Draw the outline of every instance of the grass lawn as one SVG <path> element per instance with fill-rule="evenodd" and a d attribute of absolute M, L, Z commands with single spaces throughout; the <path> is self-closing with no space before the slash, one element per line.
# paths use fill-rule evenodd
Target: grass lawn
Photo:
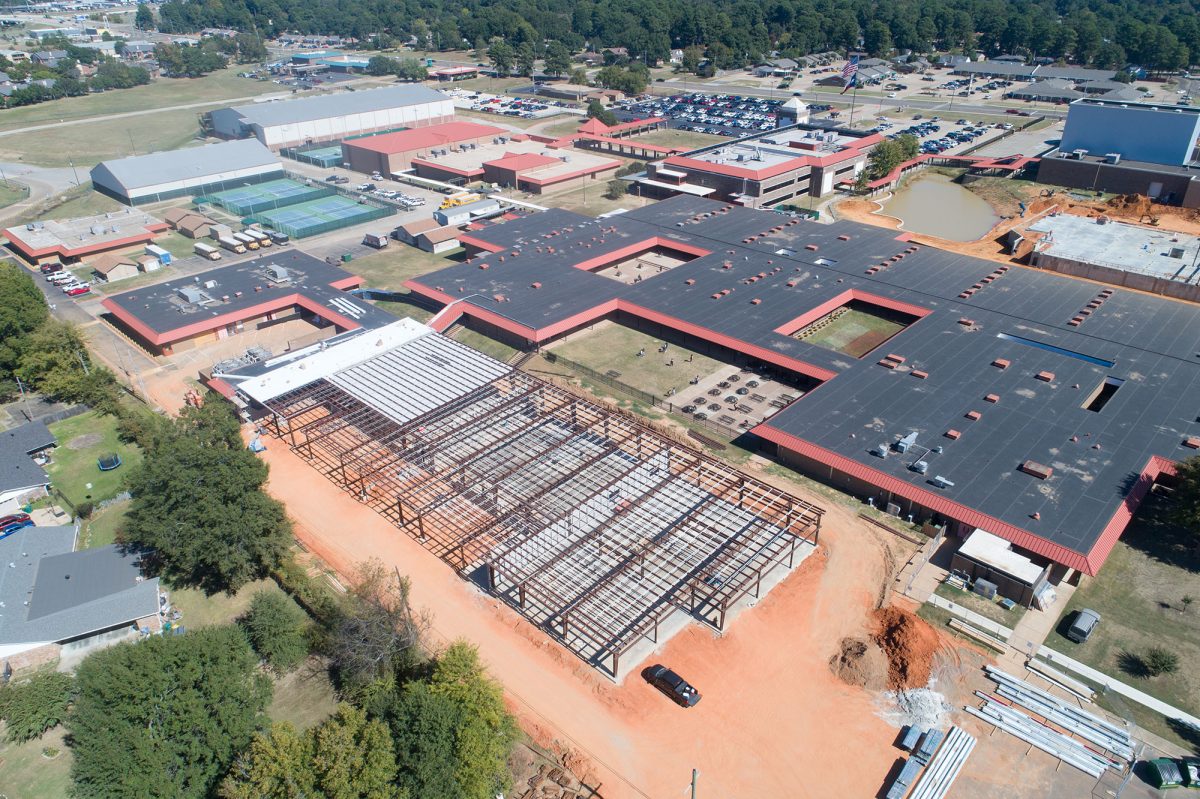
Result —
<path fill-rule="evenodd" d="M 489 356 L 498 360 L 505 361 L 517 352 L 515 348 L 462 326 L 450 336 L 455 340 Z"/>
<path fill-rule="evenodd" d="M 1200 715 L 1200 670 L 1194 666 L 1200 659 L 1200 607 L 1185 608 L 1183 596 L 1200 597 L 1200 556 L 1193 544 L 1195 533 L 1182 530 L 1163 521 L 1167 501 L 1156 495 L 1149 496 L 1095 578 L 1090 579 L 1076 591 L 1057 626 L 1046 640 L 1046 645 L 1194 715 Z M 1179 655 L 1181 665 L 1175 673 L 1151 677 L 1138 677 L 1137 658 L 1156 645 Z M 1075 645 L 1063 635 L 1076 610 L 1087 607 L 1101 614 L 1102 620 L 1088 642 Z"/>
<path fill-rule="evenodd" d="M 99 116 L 155 109 L 202 102 L 215 102 L 232 98 L 254 96 L 272 92 L 285 93 L 277 84 L 237 77 L 238 66 L 194 79 L 158 79 L 145 86 L 68 98 L 6 110 L 0 118 L 0 132 L 29 126 L 92 118 Z M 161 117 L 149 116 L 134 124 L 141 126 L 156 125 Z M 78 126 L 85 131 L 93 129 L 91 123 Z M 192 118 L 198 113 L 206 109 L 193 109 Z"/>
<path fill-rule="evenodd" d="M 547 136 L 564 136 L 575 133 L 582 124 L 587 121 L 586 118 L 575 116 L 574 115 L 570 118 L 544 127 L 537 132 Z"/>
<path fill-rule="evenodd" d="M 715 371 L 729 368 L 723 362 L 673 344 L 666 353 L 658 353 L 662 340 L 630 328 L 610 322 L 603 322 L 586 331 L 550 348 L 554 353 L 648 393 L 663 396 L 671 388 L 682 390 L 688 388 L 688 380 L 696 374 L 707 375 Z M 637 352 L 644 349 L 646 354 L 637 358 Z M 692 362 L 684 363 L 689 355 L 693 356 Z M 666 366 L 671 359 L 675 361 L 675 366 Z"/>
<path fill-rule="evenodd" d="M 473 111 L 455 108 L 455 116 L 486 123 L 519 128 L 527 128 L 546 121 L 545 119 L 528 119 L 520 117 L 507 116 L 500 114 Z"/>
<path fill-rule="evenodd" d="M 634 194 L 627 194 L 616 200 L 611 200 L 604 197 L 607 187 L 607 180 L 593 181 L 582 187 L 562 192 L 557 192 L 539 197 L 526 198 L 516 195 L 521 199 L 526 199 L 537 204 L 560 208 L 593 217 L 616 210 L 637 208 L 650 202 Z"/>
<path fill-rule="evenodd" d="M 680 147 L 688 150 L 729 141 L 728 137 L 671 129 L 660 129 L 647 133 L 638 135 L 629 139 L 633 143 L 645 143 L 668 147 Z"/>
<path fill-rule="evenodd" d="M 965 188 L 981 197 L 991 205 L 997 214 L 1008 216 L 1020 215 L 1020 203 L 1028 204 L 1039 196 L 1044 187 L 1031 181 L 985 177 L 966 185 Z"/>
<path fill-rule="evenodd" d="M 9 799 L 67 799 L 70 781 L 71 754 L 64 741 L 65 729 L 60 726 L 49 731 L 40 738 L 18 745 L 0 740 L 0 792 Z M 51 760 L 41 754 L 45 748 L 57 749 L 59 754 Z"/>
<path fill-rule="evenodd" d="M 394 242 L 386 248 L 375 253 L 359 257 L 341 266 L 345 269 L 366 279 L 368 287 L 380 289 L 399 291 L 404 289 L 403 283 L 410 278 L 426 274 L 462 261 L 465 250 L 461 248 L 438 254 L 429 253 L 414 247 Z"/>
<path fill-rule="evenodd" d="M 792 335 L 809 343 L 837 351 L 859 359 L 903 329 L 905 324 L 866 310 L 851 307 L 834 311 L 838 316 L 829 315 Z"/>
<path fill-rule="evenodd" d="M 0 138 L 0 159 L 47 166 L 66 166 L 73 160 L 83 179 L 87 170 L 94 162 L 133 155 L 180 148 L 194 141 L 199 131 L 198 116 L 205 108 L 164 111 L 153 115 L 117 118 L 10 135 Z"/>
<path fill-rule="evenodd" d="M 141 450 L 135 445 L 122 442 L 118 439 L 115 418 L 91 411 L 50 425 L 50 430 L 57 437 L 58 445 L 53 451 L 52 461 L 47 470 L 55 488 L 75 505 L 87 501 L 98 502 L 111 497 L 123 490 L 125 478 L 142 459 Z M 101 472 L 97 465 L 97 457 L 114 452 L 119 453 L 123 464 L 114 470 Z"/>
<path fill-rule="evenodd" d="M 110 506 L 95 514 L 81 527 L 79 549 L 96 548 L 114 543 L 117 531 L 123 522 L 129 509 L 129 502 L 126 501 Z"/>
<path fill-rule="evenodd" d="M 326 664 L 318 658 L 311 658 L 294 671 L 275 679 L 273 699 L 266 712 L 273 722 L 289 721 L 299 730 L 308 729 L 325 720 L 336 710 L 337 700 L 334 688 L 329 678 Z"/>
<path fill-rule="evenodd" d="M 93 190 L 90 181 L 54 196 L 26 211 L 21 217 L 22 221 L 32 221 L 46 219 L 70 218 L 93 215 L 119 210 L 125 207 L 116 201 Z"/>
<path fill-rule="evenodd" d="M 375 301 L 376 306 L 400 318 L 411 318 L 416 321 L 423 323 L 427 322 L 433 317 L 434 313 L 424 308 L 403 302 Z"/>
<path fill-rule="evenodd" d="M 1023 606 L 1017 605 L 1011 610 L 1006 610 L 1000 605 L 984 598 L 972 592 L 962 590 L 942 582 L 935 590 L 936 594 L 980 615 L 1009 628 L 1013 628 L 1023 616 L 1027 609 Z"/>
<path fill-rule="evenodd" d="M 234 594 L 219 593 L 209 596 L 199 589 L 187 588 L 170 588 L 170 600 L 173 607 L 181 611 L 183 615 L 180 623 L 189 629 L 196 629 L 204 627 L 231 623 L 246 611 L 254 594 L 261 590 L 282 593 L 282 589 L 271 579 L 263 579 L 246 585 Z"/>
<path fill-rule="evenodd" d="M 28 190 L 17 184 L 9 182 L 0 183 L 0 208 L 7 207 L 23 200 L 28 196 Z"/>

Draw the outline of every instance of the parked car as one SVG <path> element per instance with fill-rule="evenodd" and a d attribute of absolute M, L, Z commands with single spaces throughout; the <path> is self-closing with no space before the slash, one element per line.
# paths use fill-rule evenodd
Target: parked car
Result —
<path fill-rule="evenodd" d="M 42 263 L 39 268 L 41 273 L 44 275 L 48 275 L 54 273 L 59 272 L 63 270 L 63 265 L 58 262 Z"/>
<path fill-rule="evenodd" d="M 1085 643 L 1093 633 L 1101 620 L 1101 615 L 1092 610 L 1084 608 L 1077 612 L 1066 633 L 1068 639 L 1076 643 Z"/>
<path fill-rule="evenodd" d="M 696 705 L 700 700 L 701 696 L 697 689 L 673 671 L 660 664 L 656 664 L 643 671 L 643 677 L 652 685 L 660 690 L 678 704 L 686 708 Z"/>
<path fill-rule="evenodd" d="M 31 520 L 29 514 L 23 513 L 17 513 L 0 517 L 0 529 L 14 523 L 27 521 Z"/>
<path fill-rule="evenodd" d="M 86 285 L 81 285 L 70 289 L 66 292 L 68 296 L 75 297 L 84 295 L 90 293 L 90 287 Z"/>
<path fill-rule="evenodd" d="M 6 536 L 10 534 L 26 527 L 34 526 L 34 522 L 30 519 L 26 519 L 24 520 L 10 523 L 1 527 L 0 528 L 0 537 Z"/>

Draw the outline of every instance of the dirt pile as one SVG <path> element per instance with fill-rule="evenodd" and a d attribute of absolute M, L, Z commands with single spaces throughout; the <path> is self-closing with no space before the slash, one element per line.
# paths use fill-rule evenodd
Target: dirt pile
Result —
<path fill-rule="evenodd" d="M 875 642 L 865 638 L 848 637 L 842 639 L 839 652 L 830 659 L 830 668 L 839 679 L 848 684 L 876 691 L 885 689 L 888 685 L 888 662 L 883 652 Z"/>
<path fill-rule="evenodd" d="M 896 607 L 884 607 L 875 611 L 876 628 L 873 639 L 881 649 L 887 660 L 887 684 L 893 690 L 916 688 L 926 685 L 930 677 L 939 640 L 936 632 L 924 621 L 910 612 Z"/>

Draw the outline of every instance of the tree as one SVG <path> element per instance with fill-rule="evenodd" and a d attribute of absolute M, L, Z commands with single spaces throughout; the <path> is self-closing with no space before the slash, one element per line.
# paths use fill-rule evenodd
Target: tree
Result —
<path fill-rule="evenodd" d="M 1174 504 L 1168 514 L 1172 522 L 1182 528 L 1193 531 L 1200 530 L 1200 456 L 1194 456 L 1178 463 L 1175 472 L 1175 481 Z M 1195 552 L 1200 553 L 1200 533 L 1193 536 Z"/>
<path fill-rule="evenodd" d="M 25 338 L 44 323 L 49 318 L 49 310 L 44 297 L 27 271 L 11 261 L 0 262 L 0 378 L 8 378 L 17 367 L 20 354 L 24 347 Z"/>
<path fill-rule="evenodd" d="M 516 70 L 518 75 L 522 77 L 531 77 L 535 69 L 536 53 L 533 47 L 530 43 L 526 42 L 521 44 L 516 50 Z"/>
<path fill-rule="evenodd" d="M 257 670 L 257 660 L 240 629 L 230 626 L 204 628 L 181 636 L 158 636 L 96 652 L 84 660 L 77 671 L 77 700 L 67 724 L 74 756 L 72 775 L 76 797 L 114 799 L 165 796 L 200 799 L 210 795 L 238 752 L 245 748 L 262 722 L 271 694 L 271 682 Z"/>
<path fill-rule="evenodd" d="M 544 69 L 547 74 L 558 77 L 571 70 L 571 54 L 569 49 L 562 43 L 558 41 L 552 41 L 547 44 L 544 60 Z"/>
<path fill-rule="evenodd" d="M 1146 653 L 1142 660 L 1147 675 L 1152 677 L 1175 672 L 1179 664 L 1179 658 L 1177 654 L 1168 650 L 1158 647 L 1151 647 Z"/>
<path fill-rule="evenodd" d="M 6 723 L 6 738 L 12 742 L 23 742 L 39 737 L 48 730 L 62 723 L 66 718 L 75 682 L 71 675 L 52 671 L 36 673 L 28 682 L 7 686 L 0 695 L 0 715 Z"/>
<path fill-rule="evenodd" d="M 456 781 L 463 799 L 488 799 L 508 790 L 510 776 L 506 762 L 517 735 L 516 723 L 505 707 L 502 688 L 485 673 L 475 647 L 461 640 L 453 644 L 438 657 L 430 682 L 430 693 L 452 699 L 463 713 L 456 737 L 457 764 Z"/>
<path fill-rule="evenodd" d="M 92 362 L 81 336 L 73 325 L 53 319 L 48 319 L 25 338 L 15 373 L 27 384 L 40 392 L 56 399 L 102 406 L 111 401 L 115 393 L 115 378 L 109 370 Z"/>
<path fill-rule="evenodd" d="M 503 40 L 498 39 L 493 41 L 488 50 L 488 58 L 499 77 L 505 77 L 511 74 L 516 55 L 514 49 Z"/>
<path fill-rule="evenodd" d="M 409 57 L 400 59 L 395 63 L 394 72 L 398 79 L 411 82 L 422 81 L 428 78 L 428 71 L 423 62 L 418 59 Z"/>
<path fill-rule="evenodd" d="M 373 680 L 391 678 L 408 671 L 418 661 L 423 637 L 428 627 L 428 619 L 412 609 L 409 599 L 410 583 L 382 566 L 379 561 L 369 561 L 361 566 L 355 587 L 347 597 L 347 606 L 334 626 L 330 652 L 335 672 L 343 682 L 351 686 L 366 684 Z"/>
<path fill-rule="evenodd" d="M 389 799 L 400 795 L 396 786 L 397 766 L 391 733 L 381 720 L 368 720 L 364 711 L 342 703 L 333 717 L 303 734 L 298 734 L 290 723 L 274 724 L 267 732 L 257 735 L 246 752 L 238 758 L 221 786 L 220 795 L 226 799 L 296 799 L 309 796 L 320 796 L 329 799 Z"/>
<path fill-rule="evenodd" d="M 261 37 L 240 32 L 235 39 L 237 62 L 241 64 L 264 62 L 269 58 L 269 53 Z"/>
<path fill-rule="evenodd" d="M 392 733 L 399 765 L 398 783 L 414 797 L 425 799 L 460 799 L 456 777 L 459 767 L 457 750 L 459 731 L 463 725 L 464 711 L 454 699 L 446 695 L 433 693 L 427 683 L 416 681 L 407 683 L 401 696 L 387 714 Z"/>
<path fill-rule="evenodd" d="M 135 19 L 135 28 L 139 30 L 153 30 L 155 26 L 154 14 L 148 5 L 144 3 L 139 3 L 136 10 Z"/>
<path fill-rule="evenodd" d="M 366 70 L 367 74 L 374 76 L 383 76 L 395 74 L 398 64 L 396 60 L 386 56 L 376 55 L 369 58 Z"/>
<path fill-rule="evenodd" d="M 680 67 L 684 72 L 696 73 L 703 55 L 703 49 L 697 45 L 691 45 L 684 48 Z"/>
<path fill-rule="evenodd" d="M 577 85 L 584 86 L 588 85 L 588 79 L 586 70 L 581 67 L 572 70 L 570 77 L 570 83 Z"/>
<path fill-rule="evenodd" d="M 276 591 L 261 590 L 255 594 L 246 613 L 239 621 L 256 653 L 276 672 L 283 673 L 290 671 L 300 664 L 308 654 L 308 644 L 305 632 L 307 619 L 303 612 L 289 597 Z"/>
<path fill-rule="evenodd" d="M 611 127 L 618 124 L 617 118 L 613 112 L 607 109 L 596 99 L 593 99 L 588 101 L 587 112 L 588 118 L 593 118 L 597 119 L 602 123 Z"/>
<path fill-rule="evenodd" d="M 627 194 L 628 190 L 628 186 L 627 181 L 616 179 L 608 182 L 604 196 L 608 199 L 613 200 L 619 200 Z"/>
<path fill-rule="evenodd" d="M 876 19 L 868 23 L 863 34 L 865 48 L 871 57 L 882 57 L 890 54 L 893 48 L 892 36 L 888 27 L 883 21 Z"/>
<path fill-rule="evenodd" d="M 247 582 L 264 577 L 284 559 L 291 541 L 291 528 L 281 505 L 262 491 L 267 475 L 267 465 L 242 445 L 237 419 L 225 403 L 212 402 L 197 408 L 186 408 L 129 478 L 133 497 L 122 540 L 146 551 L 148 563 L 180 584 L 198 586 L 207 591 L 235 590 Z"/>

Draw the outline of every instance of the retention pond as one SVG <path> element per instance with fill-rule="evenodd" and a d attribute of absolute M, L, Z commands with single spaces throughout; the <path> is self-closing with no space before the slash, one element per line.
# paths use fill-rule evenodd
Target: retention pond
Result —
<path fill-rule="evenodd" d="M 945 175 L 932 173 L 916 177 L 896 193 L 883 205 L 882 213 L 900 219 L 905 230 L 955 241 L 973 241 L 985 235 L 1000 219 L 989 203 Z"/>

